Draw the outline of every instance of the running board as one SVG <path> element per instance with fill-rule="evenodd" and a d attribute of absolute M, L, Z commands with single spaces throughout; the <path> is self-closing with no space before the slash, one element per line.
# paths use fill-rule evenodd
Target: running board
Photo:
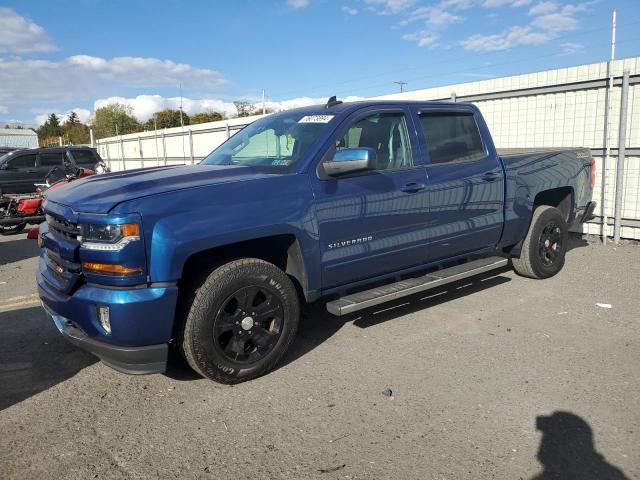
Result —
<path fill-rule="evenodd" d="M 431 289 L 488 271 L 506 266 L 509 260 L 502 257 L 494 256 L 475 260 L 448 268 L 436 271 L 420 277 L 405 280 L 349 295 L 327 303 L 327 310 L 332 314 L 338 316 L 344 315 L 406 296 Z"/>

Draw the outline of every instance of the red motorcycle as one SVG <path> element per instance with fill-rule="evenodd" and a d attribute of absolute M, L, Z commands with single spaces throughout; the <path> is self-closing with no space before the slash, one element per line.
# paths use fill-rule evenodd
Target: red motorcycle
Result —
<path fill-rule="evenodd" d="M 49 190 L 57 188 L 79 178 L 82 178 L 93 175 L 97 172 L 89 169 L 77 168 L 71 165 L 65 165 L 63 178 L 60 178 L 60 167 L 55 167 L 47 173 L 44 184 L 36 184 L 36 192 L 32 194 L 7 194 L 0 196 L 0 234 L 5 235 L 19 233 L 29 224 L 39 224 L 46 220 L 42 206 L 45 193 Z"/>

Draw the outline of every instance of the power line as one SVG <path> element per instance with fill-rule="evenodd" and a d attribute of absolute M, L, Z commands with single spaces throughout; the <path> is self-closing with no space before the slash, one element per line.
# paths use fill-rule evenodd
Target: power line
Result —
<path fill-rule="evenodd" d="M 304 95 L 309 96 L 322 95 L 328 92 L 335 94 L 347 91 L 345 90 L 335 90 L 335 87 L 374 78 L 379 78 L 402 72 L 421 69 L 426 67 L 422 65 L 400 68 L 392 71 L 360 77 L 327 84 L 310 87 L 310 90 L 305 90 Z M 489 52 L 476 53 L 435 61 L 430 61 L 428 67 L 430 68 L 436 65 L 440 65 L 452 63 L 457 63 L 472 58 L 476 58 L 495 54 L 505 51 L 487 51 Z M 601 27 L 563 35 L 554 38 L 553 41 L 568 39 L 579 37 L 600 31 L 610 30 L 610 24 L 605 27 Z M 276 96 L 283 98 L 297 95 L 298 91 L 289 90 Z M 640 23 L 640 20 L 623 23 L 618 23 L 618 27 L 632 25 Z M 415 79 L 426 78 L 433 76 L 441 76 L 441 74 L 438 74 L 425 77 L 413 77 L 409 80 Z M 527 57 L 527 60 L 557 55 L 555 52 L 554 54 L 541 57 Z M 373 87 L 388 85 L 388 82 L 374 84 Z M 591 15 L 583 18 L 595 17 L 601 15 Z M 509 63 L 502 63 L 499 65 L 506 65 Z M 362 88 L 357 89 L 362 91 Z"/>

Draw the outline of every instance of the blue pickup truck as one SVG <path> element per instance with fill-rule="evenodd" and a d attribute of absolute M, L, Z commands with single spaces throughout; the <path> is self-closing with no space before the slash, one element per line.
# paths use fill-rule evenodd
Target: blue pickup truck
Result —
<path fill-rule="evenodd" d="M 65 338 L 101 358 L 107 364 L 125 373 L 164 372 L 170 347 L 178 347 L 192 368 L 203 376 L 223 383 L 237 383 L 263 374 L 274 367 L 295 339 L 302 302 L 326 301 L 329 313 L 343 315 L 510 264 L 523 276 L 541 279 L 556 275 L 564 264 L 569 226 L 592 218 L 595 164 L 587 148 L 497 152 L 485 122 L 476 106 L 461 103 L 373 101 L 343 103 L 332 98 L 324 105 L 291 110 L 263 117 L 241 130 L 195 166 L 169 166 L 127 171 L 90 177 L 49 192 L 45 202 L 46 222 L 40 226 L 37 282 L 43 306 Z"/>

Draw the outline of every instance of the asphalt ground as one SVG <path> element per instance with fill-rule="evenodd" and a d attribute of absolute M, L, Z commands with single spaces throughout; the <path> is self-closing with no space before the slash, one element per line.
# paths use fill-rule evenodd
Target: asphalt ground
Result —
<path fill-rule="evenodd" d="M 574 237 L 564 270 L 551 280 L 525 280 L 507 269 L 345 318 L 331 317 L 319 304 L 306 309 L 297 341 L 278 369 L 264 377 L 236 386 L 222 386 L 200 378 L 175 357 L 167 375 L 129 376 L 118 373 L 65 341 L 38 305 L 34 281 L 36 245 L 23 234 L 0 238 L 0 479 L 124 478 L 459 479 L 573 479 L 640 478 L 640 247 L 634 244 L 609 247 Z"/>

